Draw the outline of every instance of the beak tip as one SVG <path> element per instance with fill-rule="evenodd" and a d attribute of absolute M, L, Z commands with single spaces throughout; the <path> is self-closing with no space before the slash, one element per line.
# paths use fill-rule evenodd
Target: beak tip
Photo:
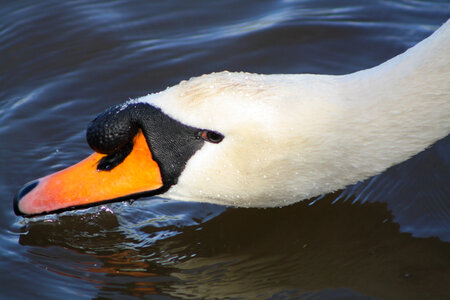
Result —
<path fill-rule="evenodd" d="M 14 213 L 18 216 L 22 216 L 24 215 L 20 210 L 18 206 L 19 201 L 18 196 L 17 194 L 14 198 L 14 202 L 13 205 L 14 209 Z"/>
<path fill-rule="evenodd" d="M 23 212 L 20 209 L 19 204 L 21 199 L 35 188 L 39 183 L 39 181 L 37 180 L 35 180 L 24 185 L 19 191 L 14 198 L 14 210 L 15 214 L 19 216 L 23 216 L 27 214 Z"/>

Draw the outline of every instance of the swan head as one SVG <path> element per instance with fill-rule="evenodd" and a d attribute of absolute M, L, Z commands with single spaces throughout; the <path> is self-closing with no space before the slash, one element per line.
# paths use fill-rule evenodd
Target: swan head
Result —
<path fill-rule="evenodd" d="M 319 86 L 326 85 L 330 96 L 332 83 L 325 76 L 314 76 L 303 75 L 303 81 L 285 76 L 222 72 L 206 75 L 186 81 L 159 94 L 150 95 L 139 100 L 159 108 L 169 116 L 183 123 L 196 128 L 205 128 L 220 133 L 225 138 L 219 143 L 206 143 L 188 161 L 176 184 L 165 193 L 167 197 L 181 200 L 206 202 L 245 207 L 270 207 L 287 205 L 322 193 L 331 189 L 319 183 L 325 174 L 318 170 L 317 161 L 321 165 L 325 164 L 320 147 L 326 147 L 323 137 L 329 125 L 329 114 L 336 114 L 339 105 L 333 101 L 327 101 L 323 94 L 318 91 Z M 304 85 L 304 95 L 298 95 L 298 85 Z M 317 77 L 321 77 L 321 85 L 317 81 Z"/>
<path fill-rule="evenodd" d="M 326 174 L 317 171 L 317 164 L 325 164 L 320 157 L 320 130 L 327 130 L 322 121 L 330 111 L 330 106 L 314 100 L 316 95 L 309 93 L 302 102 L 289 85 L 289 78 L 278 79 L 254 74 L 222 72 L 206 75 L 183 82 L 162 92 L 150 95 L 113 107 L 96 118 L 90 125 L 87 132 L 87 140 L 96 153 L 79 167 L 75 166 L 40 179 L 25 186 L 15 198 L 15 212 L 22 215 L 34 215 L 93 205 L 106 201 L 114 201 L 146 195 L 161 194 L 165 197 L 179 200 L 205 202 L 246 207 L 266 207 L 286 205 L 330 190 L 330 186 L 319 185 L 318 180 Z"/>

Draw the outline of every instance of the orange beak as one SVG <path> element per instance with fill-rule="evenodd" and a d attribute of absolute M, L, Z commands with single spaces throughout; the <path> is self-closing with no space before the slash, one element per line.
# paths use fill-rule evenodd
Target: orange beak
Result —
<path fill-rule="evenodd" d="M 77 164 L 56 173 L 46 176 L 28 184 L 21 190 L 15 200 L 15 210 L 17 214 L 26 215 L 35 215 L 80 206 L 89 206 L 95 203 L 113 200 L 118 198 L 127 197 L 146 192 L 157 190 L 163 186 L 160 168 L 153 158 L 143 134 L 139 132 L 135 139 L 132 151 L 121 163 L 109 171 L 97 171 L 98 162 L 107 155 L 95 153 Z"/>

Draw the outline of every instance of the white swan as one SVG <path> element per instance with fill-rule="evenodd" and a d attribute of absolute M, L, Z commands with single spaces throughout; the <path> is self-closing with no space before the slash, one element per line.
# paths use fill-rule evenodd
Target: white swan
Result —
<path fill-rule="evenodd" d="M 187 128 L 188 136 L 193 129 L 203 142 L 186 153 L 178 151 L 178 139 L 184 140 L 186 136 L 171 138 L 171 124 L 158 129 L 147 121 L 138 121 L 149 145 L 162 181 L 146 188 L 115 194 L 109 198 L 103 195 L 91 200 L 85 195 L 79 199 L 58 204 L 51 203 L 55 198 L 50 197 L 46 187 L 47 177 L 26 186 L 16 198 L 16 212 L 20 214 L 37 214 L 129 195 L 153 190 L 168 198 L 190 201 L 198 201 L 246 207 L 266 207 L 281 206 L 339 189 L 379 173 L 391 166 L 407 159 L 450 133 L 450 20 L 429 37 L 404 53 L 376 67 L 344 76 L 318 75 L 265 75 L 223 72 L 206 75 L 183 82 L 162 92 L 149 95 L 127 103 L 103 115 L 101 123 L 109 122 L 109 118 L 129 108 L 145 104 L 161 112 L 155 118 L 175 120 Z M 168 154 L 169 159 L 160 157 L 163 150 Z M 169 146 L 158 146 L 172 139 Z M 98 172 L 106 174 L 114 170 Z M 99 182 L 98 189 L 104 189 Z M 142 174 L 148 170 L 138 170 Z"/>

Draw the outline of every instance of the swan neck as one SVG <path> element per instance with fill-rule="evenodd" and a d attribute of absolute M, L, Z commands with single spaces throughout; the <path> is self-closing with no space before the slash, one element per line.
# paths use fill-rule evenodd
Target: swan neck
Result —
<path fill-rule="evenodd" d="M 406 105 L 402 103 L 407 102 L 409 107 L 413 106 L 415 102 L 427 102 L 429 106 L 440 102 L 437 98 L 442 99 L 448 103 L 450 71 L 450 19 L 440 28 L 427 38 L 408 50 L 384 63 L 373 68 L 346 75 L 352 90 L 365 96 L 366 103 L 374 102 L 380 105 L 384 104 L 393 107 L 397 105 Z"/>
<path fill-rule="evenodd" d="M 339 136 L 339 141 L 331 137 L 330 140 L 335 141 L 332 145 L 328 144 L 328 153 L 333 150 L 335 154 L 330 154 L 330 165 L 337 161 L 353 168 L 347 172 L 360 180 L 383 171 L 389 167 L 405 160 L 425 149 L 438 140 L 447 136 L 450 132 L 450 22 L 446 24 L 429 37 L 404 53 L 376 67 L 351 74 L 337 77 L 339 114 L 329 135 Z"/>

